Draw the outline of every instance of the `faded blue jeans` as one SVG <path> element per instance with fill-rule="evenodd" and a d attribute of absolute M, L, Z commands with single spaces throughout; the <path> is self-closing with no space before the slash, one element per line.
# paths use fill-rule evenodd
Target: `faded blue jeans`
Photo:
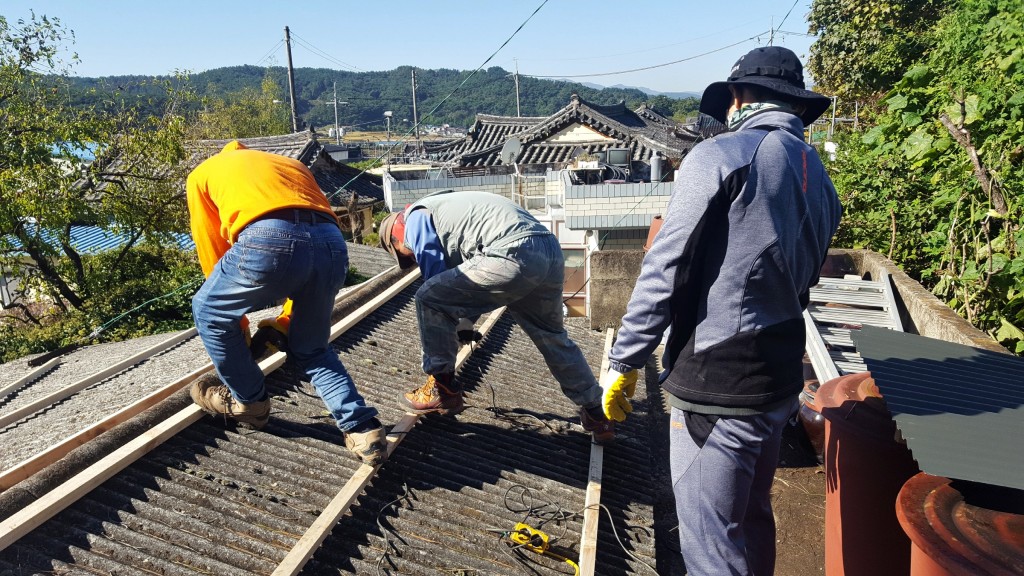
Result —
<path fill-rule="evenodd" d="M 240 327 L 240 319 L 248 312 L 263 308 L 286 297 L 294 300 L 288 339 L 290 359 L 294 360 L 314 386 L 341 429 L 347 431 L 377 415 L 376 409 L 367 406 L 339 358 L 328 343 L 334 299 L 346 278 L 348 266 L 347 248 L 338 226 L 325 220 L 309 218 L 310 211 L 289 211 L 293 219 L 262 219 L 247 225 L 235 243 L 222 257 L 193 299 L 193 311 L 196 327 L 218 374 L 236 400 L 243 403 L 261 400 L 266 394 L 264 376 L 251 355 Z"/>
<path fill-rule="evenodd" d="M 428 375 L 453 372 L 458 348 L 455 333 L 458 318 L 474 318 L 506 305 L 511 315 L 537 346 L 563 393 L 577 405 L 589 407 L 600 403 L 601 391 L 582 352 L 568 336 L 563 323 L 563 293 L 564 259 L 557 238 L 552 235 L 536 235 L 514 242 L 509 246 L 490 250 L 427 280 L 418 290 L 415 298 L 423 355 L 423 369 Z M 531 378 L 530 374 L 522 374 L 523 378 Z"/>

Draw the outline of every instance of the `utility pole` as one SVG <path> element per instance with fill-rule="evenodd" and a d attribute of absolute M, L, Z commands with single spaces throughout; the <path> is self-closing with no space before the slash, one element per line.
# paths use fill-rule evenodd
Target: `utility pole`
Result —
<path fill-rule="evenodd" d="M 293 71 L 291 49 L 289 26 L 284 26 L 287 60 L 287 70 L 291 108 L 291 112 L 293 132 L 298 132 L 297 114 Z"/>
<path fill-rule="evenodd" d="M 520 104 L 520 92 L 519 83 L 518 62 L 515 58 L 515 65 L 516 69 L 514 77 L 516 94 L 517 113 L 517 117 L 521 117 Z"/>
<path fill-rule="evenodd" d="M 417 85 L 416 82 L 416 71 L 414 67 L 411 72 L 412 78 L 412 104 L 413 118 L 414 136 L 417 142 L 419 138 L 418 129 L 417 101 L 416 92 Z"/>
<path fill-rule="evenodd" d="M 336 82 L 334 82 L 334 95 L 333 99 L 334 109 L 334 119 L 336 139 L 336 144 L 341 145 L 341 138 L 339 129 L 338 114 L 338 102 L 336 88 Z"/>

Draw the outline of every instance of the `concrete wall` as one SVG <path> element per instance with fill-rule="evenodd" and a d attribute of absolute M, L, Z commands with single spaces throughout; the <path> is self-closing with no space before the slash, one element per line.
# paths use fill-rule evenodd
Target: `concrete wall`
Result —
<path fill-rule="evenodd" d="M 598 243 L 602 250 L 642 250 L 646 242 L 648 231 L 646 228 L 638 228 L 634 229 L 606 229 L 594 231 L 598 239 Z"/>
<path fill-rule="evenodd" d="M 865 250 L 832 249 L 822 271 L 823 276 L 840 277 L 846 274 L 856 274 L 874 281 L 888 274 L 895 289 L 894 295 L 905 331 L 937 339 L 1004 353 L 1010 353 L 991 337 L 973 326 L 904 272 L 892 261 L 877 253 Z M 590 297 L 591 327 L 596 330 L 619 326 L 639 274 L 644 251 L 606 250 L 593 253 L 590 264 Z"/>
<path fill-rule="evenodd" d="M 590 260 L 590 276 L 589 287 L 591 328 L 600 330 L 618 327 L 624 314 L 630 297 L 639 274 L 644 252 L 640 250 L 609 250 L 592 253 Z"/>
<path fill-rule="evenodd" d="M 664 213 L 672 188 L 672 183 L 632 183 L 626 184 L 573 185 L 565 187 L 565 209 L 567 226 L 574 229 L 613 228 L 649 228 L 652 217 Z"/>

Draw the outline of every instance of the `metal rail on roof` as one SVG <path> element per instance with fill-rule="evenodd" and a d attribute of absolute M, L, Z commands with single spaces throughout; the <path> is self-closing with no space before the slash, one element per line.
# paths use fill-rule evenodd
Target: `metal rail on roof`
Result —
<path fill-rule="evenodd" d="M 845 374 L 867 371 L 867 367 L 857 351 L 850 334 L 867 325 L 899 331 L 903 330 L 888 274 L 884 274 L 877 280 L 865 280 L 854 275 L 841 278 L 820 278 L 819 283 L 810 289 L 810 302 L 803 314 L 806 330 L 806 350 L 818 380 L 823 383 Z"/>

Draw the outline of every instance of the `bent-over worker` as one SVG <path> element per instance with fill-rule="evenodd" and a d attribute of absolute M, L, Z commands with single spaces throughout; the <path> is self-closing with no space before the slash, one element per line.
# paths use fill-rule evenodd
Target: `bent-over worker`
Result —
<path fill-rule="evenodd" d="M 268 422 L 271 402 L 264 384 L 264 375 L 249 351 L 247 313 L 289 297 L 291 313 L 275 323 L 287 332 L 288 353 L 310 380 L 344 434 L 346 447 L 365 463 L 378 465 L 385 457 L 385 435 L 375 408 L 367 406 L 337 354 L 329 346 L 330 319 L 336 294 L 344 284 L 348 269 L 347 248 L 333 211 L 308 168 L 296 160 L 248 148 L 234 140 L 189 173 L 186 186 L 192 233 L 206 281 L 192 299 L 195 324 L 222 384 L 198 379 L 191 389 L 192 400 L 209 413 L 221 414 L 258 429 Z"/>
<path fill-rule="evenodd" d="M 425 280 L 415 297 L 423 355 L 423 371 L 429 376 L 423 386 L 400 397 L 403 408 L 414 413 L 438 412 L 455 415 L 464 409 L 463 389 L 454 374 L 458 343 L 455 332 L 464 330 L 470 320 L 504 305 L 538 348 L 565 395 L 579 407 L 583 427 L 600 444 L 614 440 L 614 424 L 603 415 L 600 388 L 579 347 L 568 337 L 563 320 L 563 298 L 564 258 L 557 238 L 528 212 L 507 199 L 492 193 L 443 191 L 426 196 L 400 212 L 390 214 L 380 225 L 380 241 L 404 269 L 418 264 Z"/>

